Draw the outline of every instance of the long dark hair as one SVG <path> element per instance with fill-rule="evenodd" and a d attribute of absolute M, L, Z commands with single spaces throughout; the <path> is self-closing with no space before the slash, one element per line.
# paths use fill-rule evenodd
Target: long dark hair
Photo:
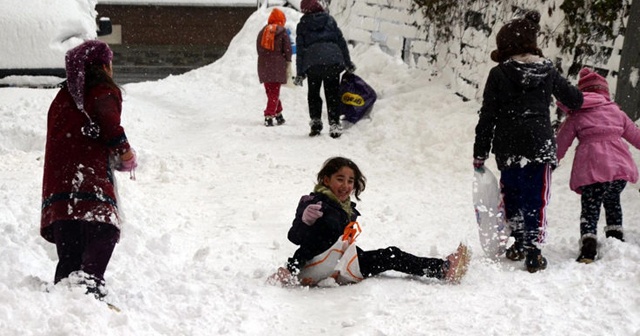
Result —
<path fill-rule="evenodd" d="M 347 158 L 341 157 L 332 157 L 325 161 L 321 170 L 317 175 L 317 183 L 322 185 L 324 177 L 330 177 L 338 171 L 343 167 L 347 167 L 353 170 L 355 179 L 354 184 L 354 194 L 357 200 L 360 200 L 359 195 L 365 190 L 366 184 L 366 177 L 362 173 L 358 166 L 351 160 Z"/>
<path fill-rule="evenodd" d="M 106 72 L 104 68 L 104 64 L 87 64 L 85 68 L 85 92 L 89 92 L 90 89 L 100 84 L 103 84 L 113 89 L 122 90 L 115 82 L 111 76 Z"/>

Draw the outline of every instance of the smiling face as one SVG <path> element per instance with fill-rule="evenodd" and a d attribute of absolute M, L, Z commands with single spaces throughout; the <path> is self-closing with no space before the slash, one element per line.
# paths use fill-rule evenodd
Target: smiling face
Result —
<path fill-rule="evenodd" d="M 355 175 L 353 170 L 347 166 L 343 166 L 335 173 L 330 176 L 325 176 L 323 179 L 323 184 L 330 189 L 337 198 L 342 202 L 346 201 L 352 193 L 354 187 L 355 179 Z"/>

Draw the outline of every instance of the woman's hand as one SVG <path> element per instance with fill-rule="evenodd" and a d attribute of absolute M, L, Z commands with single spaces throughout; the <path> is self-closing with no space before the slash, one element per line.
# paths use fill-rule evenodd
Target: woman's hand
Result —
<path fill-rule="evenodd" d="M 135 150 L 131 149 L 130 150 L 120 156 L 120 162 L 116 165 L 115 169 L 122 172 L 130 172 L 136 169 L 138 164 L 137 163 L 137 156 Z"/>

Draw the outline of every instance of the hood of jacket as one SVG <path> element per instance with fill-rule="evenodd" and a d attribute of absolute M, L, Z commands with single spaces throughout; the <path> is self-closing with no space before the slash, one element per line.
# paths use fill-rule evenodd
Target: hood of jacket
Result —
<path fill-rule="evenodd" d="M 314 32 L 322 31 L 326 29 L 328 25 L 332 25 L 335 21 L 331 19 L 331 17 L 328 13 L 324 12 L 319 12 L 311 14 L 307 14 L 301 17 L 300 21 L 306 29 L 307 31 Z"/>
<path fill-rule="evenodd" d="M 508 60 L 500 64 L 500 67 L 509 79 L 514 82 L 525 88 L 525 89 L 538 87 L 546 80 L 553 68 L 553 64 L 550 60 L 531 54 L 524 54 L 514 56 Z"/>
<path fill-rule="evenodd" d="M 582 107 L 578 110 L 573 110 L 565 111 L 568 113 L 572 113 L 585 111 L 590 109 L 595 108 L 606 106 L 612 104 L 616 104 L 607 97 L 601 94 L 593 92 L 583 92 L 583 98 L 584 98 Z"/>

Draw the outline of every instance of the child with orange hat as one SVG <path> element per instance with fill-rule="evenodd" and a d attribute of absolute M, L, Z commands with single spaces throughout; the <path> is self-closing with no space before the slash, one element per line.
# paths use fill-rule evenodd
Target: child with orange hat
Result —
<path fill-rule="evenodd" d="M 268 24 L 259 32 L 256 44 L 258 56 L 258 74 L 260 82 L 264 84 L 265 89 L 267 96 L 267 105 L 264 111 L 264 122 L 265 126 L 273 126 L 274 118 L 278 126 L 284 124 L 285 120 L 282 114 L 283 107 L 279 98 L 281 85 L 287 83 L 287 68 L 290 64 L 292 55 L 292 51 L 289 37 L 284 26 L 286 22 L 286 16 L 281 10 L 274 8 L 271 13 L 268 20 Z"/>

